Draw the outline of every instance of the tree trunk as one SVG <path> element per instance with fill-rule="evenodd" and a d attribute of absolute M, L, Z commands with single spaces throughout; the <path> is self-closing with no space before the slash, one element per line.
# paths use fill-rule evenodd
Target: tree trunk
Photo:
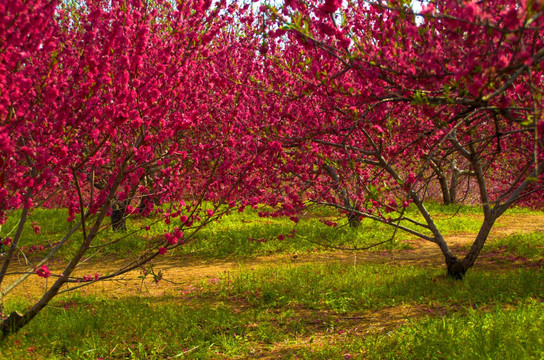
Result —
<path fill-rule="evenodd" d="M 456 204 L 457 202 L 457 197 L 459 181 L 459 177 L 461 173 L 455 166 L 452 166 L 452 172 L 450 185 L 449 194 L 450 204 Z"/>
<path fill-rule="evenodd" d="M 3 322 L 2 320 L 1 327 L 2 337 L 4 337 L 9 334 L 17 332 L 18 330 L 24 326 L 26 322 L 24 322 L 24 316 L 18 312 L 17 311 L 13 311 Z"/>
<path fill-rule="evenodd" d="M 349 225 L 354 228 L 359 227 L 360 223 L 357 207 L 351 204 L 351 203 L 347 190 L 341 186 L 339 177 L 336 171 L 333 167 L 328 165 L 322 166 L 329 176 L 333 181 L 334 185 L 334 189 L 339 199 L 343 204 L 344 208 L 355 210 L 353 211 L 348 211 L 347 217 Z"/>
<path fill-rule="evenodd" d="M 486 241 L 492 228 L 494 223 L 498 217 L 494 213 L 493 215 L 485 219 L 481 227 L 471 248 L 463 260 L 459 260 L 455 257 L 451 258 L 446 258 L 446 264 L 449 276 L 455 279 L 462 279 L 467 271 L 472 268 Z"/>
<path fill-rule="evenodd" d="M 122 164 L 113 183 L 109 194 L 97 215 L 93 225 L 84 238 L 79 248 L 62 273 L 53 284 L 45 293 L 26 313 L 22 314 L 15 311 L 0 323 L 0 339 L 5 337 L 10 334 L 16 332 L 22 328 L 32 320 L 58 293 L 61 288 L 67 281 L 70 276 L 80 262 L 84 255 L 90 247 L 93 240 L 99 231 L 107 214 L 108 210 L 115 206 L 112 203 L 115 198 L 115 194 L 125 174 L 125 170 L 127 166 L 128 159 L 125 159 Z M 85 209 L 81 207 L 82 225 L 85 230 Z M 125 207 L 123 210 L 123 215 L 128 204 L 124 203 Z"/>
<path fill-rule="evenodd" d="M 494 223 L 499 216 L 491 216 L 490 218 L 486 218 L 483 223 L 477 236 L 468 253 L 463 260 L 463 264 L 467 270 L 468 269 L 471 268 L 474 264 L 487 239 L 490 232 L 492 228 Z"/>
<path fill-rule="evenodd" d="M 449 205 L 453 203 L 452 200 L 451 195 L 450 188 L 448 188 L 448 185 L 446 177 L 442 174 L 439 174 L 438 177 L 442 192 L 443 200 L 444 205 Z"/>
<path fill-rule="evenodd" d="M 431 160 L 430 163 L 432 169 L 438 178 L 441 189 L 443 199 L 443 203 L 444 205 L 448 205 L 452 203 L 452 201 L 450 195 L 450 189 L 448 185 L 447 179 L 442 169 L 435 161 Z"/>
<path fill-rule="evenodd" d="M 112 205 L 111 216 L 111 221 L 112 231 L 116 232 L 121 231 L 127 231 L 126 224 L 126 217 L 125 217 L 127 205 L 126 200 L 121 202 L 116 202 Z"/>
<path fill-rule="evenodd" d="M 356 210 L 348 212 L 347 218 L 348 220 L 349 226 L 353 228 L 358 228 L 356 227 L 360 226 L 359 214 L 356 212 L 358 210 L 357 207 L 353 207 L 350 202 L 348 196 L 347 198 L 347 194 L 344 199 L 344 206 L 345 206 L 351 209 Z"/>
<path fill-rule="evenodd" d="M 465 274 L 468 269 L 464 266 L 462 261 L 460 261 L 454 256 L 455 257 L 446 258 L 446 262 L 447 272 L 448 276 L 454 279 L 458 280 L 462 280 Z"/>

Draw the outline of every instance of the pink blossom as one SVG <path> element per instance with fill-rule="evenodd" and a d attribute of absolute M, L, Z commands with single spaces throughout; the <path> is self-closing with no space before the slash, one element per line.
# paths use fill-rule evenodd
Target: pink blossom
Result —
<path fill-rule="evenodd" d="M 501 14 L 503 19 L 504 25 L 509 29 L 513 29 L 517 28 L 520 24 L 520 20 L 518 16 L 518 11 L 515 6 L 511 6 L 510 10 L 506 11 L 507 12 Z"/>
<path fill-rule="evenodd" d="M 39 233 L 41 229 L 41 227 L 35 222 L 32 223 L 33 231 L 36 233 L 34 234 L 39 234 Z"/>
<path fill-rule="evenodd" d="M 325 2 L 324 4 L 320 6 L 320 10 L 324 12 L 325 13 L 332 13 L 336 11 L 340 6 L 341 4 L 341 0 L 325 0 Z"/>
<path fill-rule="evenodd" d="M 273 153 L 277 153 L 282 151 L 282 146 L 280 142 L 277 141 L 273 141 L 269 143 L 269 148 Z"/>
<path fill-rule="evenodd" d="M 544 136 L 544 120 L 541 120 L 537 125 L 537 132 L 542 139 Z"/>
<path fill-rule="evenodd" d="M 177 243 L 178 241 L 178 239 L 176 237 L 169 233 L 165 233 L 164 235 L 169 244 L 173 245 Z"/>
<path fill-rule="evenodd" d="M 183 236 L 184 235 L 182 231 L 177 228 L 175 228 L 174 234 L 173 234 L 176 239 L 181 239 Z"/>
<path fill-rule="evenodd" d="M 472 79 L 474 80 L 469 84 L 467 88 L 471 95 L 475 96 L 473 97 L 478 97 L 482 88 L 484 84 L 484 82 L 480 76 L 476 76 Z"/>
<path fill-rule="evenodd" d="M 8 130 L 7 131 L 7 127 L 0 127 L 0 152 L 4 153 L 8 153 L 9 152 L 11 143 Z"/>
<path fill-rule="evenodd" d="M 34 269 L 35 273 L 39 276 L 44 278 L 48 278 L 49 277 L 51 273 L 47 266 L 45 265 L 40 266 L 42 267 L 36 268 Z"/>
<path fill-rule="evenodd" d="M 337 227 L 337 223 L 329 220 L 326 220 L 322 222 L 324 223 L 324 224 L 330 227 Z"/>
<path fill-rule="evenodd" d="M 395 200 L 393 199 L 389 201 L 389 202 L 385 208 L 385 212 L 387 213 L 395 211 L 397 207 L 397 204 Z"/>
<path fill-rule="evenodd" d="M 413 184 L 414 184 L 416 180 L 416 176 L 415 174 L 411 172 L 406 179 L 403 187 L 405 191 L 409 191 L 412 185 Z"/>
<path fill-rule="evenodd" d="M 161 247 L 158 248 L 158 253 L 162 255 L 167 253 L 167 248 L 161 246 Z"/>
<path fill-rule="evenodd" d="M 426 5 L 423 5 L 422 8 L 421 12 L 420 12 L 422 15 L 431 14 L 435 11 L 435 7 L 434 4 L 430 4 Z"/>
<path fill-rule="evenodd" d="M 373 125 L 372 128 L 374 130 L 378 133 L 381 134 L 385 133 L 384 132 L 383 128 L 378 125 Z"/>

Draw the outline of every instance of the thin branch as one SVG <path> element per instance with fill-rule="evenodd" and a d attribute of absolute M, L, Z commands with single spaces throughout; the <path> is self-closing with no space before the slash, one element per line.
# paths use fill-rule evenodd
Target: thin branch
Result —
<path fill-rule="evenodd" d="M 72 168 L 72 172 L 78 195 L 79 205 L 80 203 L 81 224 L 82 224 L 83 240 L 86 241 L 87 239 L 86 223 L 85 214 L 85 209 L 83 201 L 83 199 L 79 182 L 75 168 Z"/>
<path fill-rule="evenodd" d="M 64 244 L 73 234 L 77 230 L 81 224 L 81 222 L 78 222 L 53 249 L 52 248 L 48 255 L 44 257 L 41 261 L 36 264 L 35 267 L 38 267 L 46 263 Z M 34 273 L 34 269 L 29 269 L 20 277 L 9 285 L 6 289 L 0 291 L 0 303 L 5 296 L 16 287 Z"/>
<path fill-rule="evenodd" d="M 411 234 L 423 239 L 436 243 L 435 238 L 426 235 L 412 229 L 406 227 L 399 224 L 395 224 L 390 221 L 372 215 L 361 211 L 356 209 L 351 209 L 344 206 L 333 203 L 316 201 L 311 201 L 317 205 L 321 205 L 333 207 L 343 210 L 352 212 L 370 219 L 376 221 L 380 222 L 392 227 L 397 228 Z"/>

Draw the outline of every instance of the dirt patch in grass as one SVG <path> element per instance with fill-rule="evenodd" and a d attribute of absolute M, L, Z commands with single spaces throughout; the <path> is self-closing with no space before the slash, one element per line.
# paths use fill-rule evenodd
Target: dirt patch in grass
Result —
<path fill-rule="evenodd" d="M 294 266 L 311 263 L 342 262 L 356 265 L 363 262 L 386 263 L 401 265 L 413 265 L 437 268 L 444 267 L 443 255 L 434 243 L 414 238 L 411 242 L 414 248 L 410 250 L 398 250 L 378 252 L 357 252 L 339 251 L 327 253 L 318 253 L 278 254 L 244 259 L 240 261 L 233 259 L 204 259 L 189 255 L 177 256 L 161 256 L 151 263 L 155 274 L 162 273 L 162 280 L 157 283 L 153 279 L 148 267 L 132 271 L 112 280 L 93 282 L 78 290 L 85 294 L 105 294 L 116 297 L 140 295 L 147 296 L 161 296 L 171 294 L 178 294 L 185 289 L 189 289 L 199 281 L 212 281 L 222 274 L 227 277 L 245 269 L 255 269 L 289 264 Z M 544 231 L 544 214 L 532 215 L 523 215 L 516 214 L 502 216 L 490 235 L 489 240 L 517 233 Z M 52 284 L 55 278 L 44 279 L 32 274 L 30 279 L 24 282 L 8 295 L 34 299 L 44 293 L 48 286 Z M 96 273 L 102 276 L 115 271 L 124 265 L 122 260 L 84 262 L 76 271 L 74 275 L 83 277 L 85 275 L 92 277 Z M 455 249 L 470 243 L 474 240 L 475 234 L 460 234 L 446 237 L 448 245 Z M 486 258 L 477 260 L 476 267 L 505 267 L 516 266 L 516 263 L 501 263 L 497 265 Z M 21 266 L 6 278 L 4 284 L 11 284 L 26 268 Z M 53 274 L 62 274 L 64 264 L 56 264 L 49 266 Z M 144 270 L 148 270 L 148 275 L 144 277 Z M 73 284 L 66 287 L 77 286 L 82 284 Z"/>

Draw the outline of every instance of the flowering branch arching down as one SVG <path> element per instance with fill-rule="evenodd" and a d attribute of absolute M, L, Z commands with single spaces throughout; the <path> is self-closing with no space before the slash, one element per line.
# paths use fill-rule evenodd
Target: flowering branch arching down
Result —
<path fill-rule="evenodd" d="M 104 1 L 90 0 L 73 5 L 62 2 L 34 0 L 25 2 L 14 0 L 0 5 L 0 68 L 0 160 L 1 172 L 0 195 L 0 223 L 10 216 L 19 216 L 19 224 L 8 244 L 9 248 L 0 268 L 0 302 L 13 289 L 34 274 L 55 279 L 42 297 L 25 314 L 14 313 L 2 323 L 2 334 L 16 331 L 27 323 L 58 293 L 65 290 L 65 284 L 108 279 L 139 267 L 159 255 L 193 240 L 198 230 L 240 204 L 240 193 L 257 201 L 261 188 L 258 179 L 250 175 L 268 157 L 276 153 L 240 124 L 247 115 L 239 111 L 244 90 L 225 80 L 223 65 L 232 63 L 232 44 L 237 35 L 232 25 L 235 11 L 240 17 L 247 8 L 198 0 L 180 3 L 157 0 Z M 106 226 L 105 219 L 117 209 L 122 218 L 134 215 L 150 217 L 147 228 L 158 222 L 172 224 L 169 231 L 155 241 L 150 249 L 108 275 L 72 276 L 81 260 L 131 236 L 132 232 L 111 242 L 99 242 L 97 236 Z M 20 243 L 22 230 L 32 210 L 43 206 L 68 208 L 70 221 L 74 225 L 64 238 L 51 245 L 51 251 L 38 260 L 27 260 L 25 274 L 7 284 L 16 253 L 24 254 Z M 78 243 L 62 273 L 53 273 L 47 265 L 59 249 L 71 242 Z"/>
<path fill-rule="evenodd" d="M 444 1 L 431 2 L 419 13 L 397 1 L 350 1 L 345 4 L 334 2 L 287 2 L 279 8 L 269 5 L 260 8 L 262 22 L 268 25 L 257 28 L 266 40 L 267 52 L 262 67 L 268 70 L 256 87 L 270 107 L 266 113 L 269 123 L 278 122 L 283 125 L 276 135 L 291 160 L 282 167 L 284 179 L 305 193 L 300 199 L 333 206 L 351 213 L 385 223 L 437 244 L 442 249 L 450 276 L 459 278 L 473 265 L 496 219 L 515 203 L 534 204 L 542 199 L 544 161 L 542 100 L 544 52 L 544 13 L 540 2 L 506 1 L 471 3 Z M 467 256 L 461 260 L 453 254 L 424 204 L 431 179 L 441 175 L 438 168 L 445 163 L 460 163 L 467 176 L 465 183 L 475 189 L 484 214 L 483 224 Z M 415 203 L 423 222 L 408 218 L 404 210 L 411 203 Z M 351 203 L 335 195 L 340 187 Z M 336 177 L 324 176 L 327 168 L 333 168 Z"/>

